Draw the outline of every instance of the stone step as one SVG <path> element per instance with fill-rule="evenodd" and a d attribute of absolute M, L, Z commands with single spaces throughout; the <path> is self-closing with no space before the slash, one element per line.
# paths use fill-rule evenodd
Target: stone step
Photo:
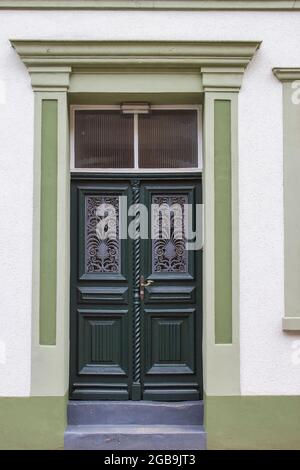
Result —
<path fill-rule="evenodd" d="M 203 425 L 203 401 L 169 402 L 125 401 L 70 401 L 68 405 L 68 425 L 91 425 L 95 424 L 100 425 L 130 424 L 143 425 L 151 425 L 162 424 L 167 425 L 171 424 L 178 425 Z"/>
<path fill-rule="evenodd" d="M 105 425 L 69 425 L 66 430 L 65 435 L 65 449 L 70 450 L 202 450 L 206 449 L 206 434 L 202 425 Z"/>

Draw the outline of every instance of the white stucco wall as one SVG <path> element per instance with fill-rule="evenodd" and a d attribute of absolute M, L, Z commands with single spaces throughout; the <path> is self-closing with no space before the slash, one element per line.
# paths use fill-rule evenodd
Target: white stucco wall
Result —
<path fill-rule="evenodd" d="M 144 39 L 187 40 L 263 40 L 262 47 L 246 72 L 239 107 L 240 211 L 240 278 L 241 389 L 243 394 L 300 394 L 300 365 L 292 364 L 293 345 L 298 336 L 290 336 L 281 331 L 281 318 L 283 314 L 283 219 L 282 184 L 282 114 L 281 85 L 273 76 L 271 70 L 274 66 L 300 67 L 300 13 L 268 12 L 47 12 L 15 12 L 1 11 L 0 19 L 0 222 L 0 395 L 29 395 L 30 381 L 32 218 L 33 99 L 28 74 L 8 42 L 8 38 L 31 39 Z"/>

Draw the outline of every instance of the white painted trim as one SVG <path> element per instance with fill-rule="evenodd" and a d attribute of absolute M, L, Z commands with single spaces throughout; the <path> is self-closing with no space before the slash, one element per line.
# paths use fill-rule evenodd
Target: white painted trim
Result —
<path fill-rule="evenodd" d="M 75 110 L 84 109 L 119 110 L 122 108 L 118 105 L 70 105 L 70 169 L 71 173 L 80 173 L 84 172 L 89 173 L 160 173 L 196 173 L 202 170 L 203 162 L 202 115 L 202 105 L 155 105 L 151 106 L 151 109 L 170 110 L 183 109 L 195 109 L 197 112 L 198 134 L 198 167 L 194 168 L 175 168 L 177 169 L 160 168 L 146 169 L 138 167 L 138 113 L 134 113 L 134 168 L 107 168 L 103 169 L 97 168 L 75 168 L 75 144 L 74 146 L 75 135 L 74 124 L 75 126 Z"/>
<path fill-rule="evenodd" d="M 107 168 L 103 169 L 93 168 L 76 168 L 71 170 L 71 174 L 80 173 L 100 173 L 105 174 L 109 173 L 124 174 L 135 174 L 133 173 L 141 174 L 156 173 L 158 174 L 163 173 L 167 173 L 173 174 L 180 173 L 193 174 L 202 173 L 202 170 L 199 168 L 178 168 L 174 169 L 156 168 L 153 169 L 149 168 L 122 168 L 118 169 L 114 168 Z"/>

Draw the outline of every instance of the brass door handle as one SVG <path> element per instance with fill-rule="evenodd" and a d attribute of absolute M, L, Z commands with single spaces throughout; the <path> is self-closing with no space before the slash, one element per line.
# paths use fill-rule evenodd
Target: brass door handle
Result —
<path fill-rule="evenodd" d="M 155 281 L 151 280 L 145 280 L 143 275 L 141 275 L 140 280 L 140 300 L 143 301 L 145 295 L 144 288 L 150 286 Z"/>

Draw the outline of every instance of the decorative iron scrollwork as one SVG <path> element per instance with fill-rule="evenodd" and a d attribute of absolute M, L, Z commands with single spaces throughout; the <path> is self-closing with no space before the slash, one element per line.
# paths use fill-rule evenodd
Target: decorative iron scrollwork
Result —
<path fill-rule="evenodd" d="M 153 230 L 155 237 L 152 241 L 152 273 L 186 273 L 188 270 L 188 260 L 186 248 L 185 218 L 184 207 L 188 202 L 188 195 L 168 195 L 152 195 L 152 202 L 157 208 L 152 218 Z"/>
<path fill-rule="evenodd" d="M 119 196 L 115 195 L 107 196 L 86 196 L 85 201 L 85 212 L 86 216 L 85 233 L 85 273 L 120 273 L 121 265 L 120 252 L 121 248 L 119 236 Z M 109 208 L 105 211 L 99 211 L 100 206 Z M 102 232 L 106 233 L 105 237 Z"/>

